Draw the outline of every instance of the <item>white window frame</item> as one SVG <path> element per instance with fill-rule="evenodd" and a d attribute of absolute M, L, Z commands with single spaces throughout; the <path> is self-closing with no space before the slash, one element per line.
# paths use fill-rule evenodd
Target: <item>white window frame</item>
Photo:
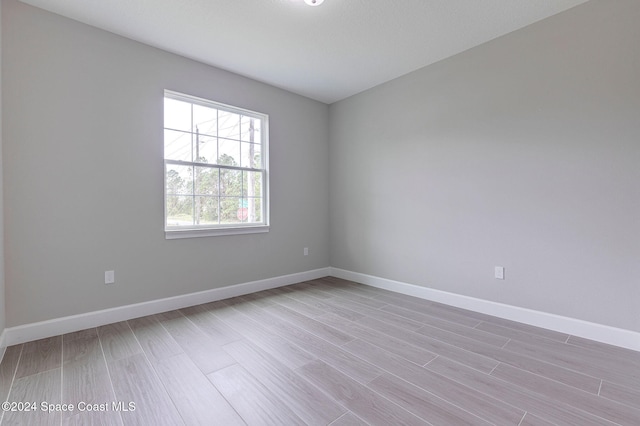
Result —
<path fill-rule="evenodd" d="M 164 195 L 164 217 L 165 239 L 174 239 L 244 234 L 264 233 L 269 232 L 269 148 L 268 144 L 269 126 L 269 118 L 267 114 L 257 112 L 217 102 L 165 89 L 163 99 L 168 98 L 225 111 L 244 116 L 261 120 L 260 143 L 261 147 L 262 167 L 258 169 L 205 163 L 193 161 L 166 160 L 164 153 L 164 133 L 163 137 L 163 155 L 164 169 L 163 176 L 164 187 L 163 191 Z M 182 226 L 168 226 L 167 221 L 167 164 L 178 165 L 208 167 L 220 170 L 224 169 L 248 171 L 260 171 L 262 175 L 262 192 L 261 196 L 262 216 L 262 222 L 254 223 L 236 223 L 211 225 L 213 224 Z M 163 129 L 165 129 L 163 117 Z M 197 194 L 191 194 L 194 198 Z"/>

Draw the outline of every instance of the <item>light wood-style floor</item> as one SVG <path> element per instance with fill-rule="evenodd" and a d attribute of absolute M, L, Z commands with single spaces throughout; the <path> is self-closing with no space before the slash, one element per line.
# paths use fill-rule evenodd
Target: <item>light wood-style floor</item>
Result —
<path fill-rule="evenodd" d="M 332 278 L 327 278 L 18 345 L 8 348 L 0 368 L 0 399 L 10 401 L 9 408 L 35 408 L 32 412 L 5 411 L 2 418 L 2 425 L 111 425 L 334 425 L 552 425 L 640 425 L 640 353 Z M 75 411 L 42 411 L 42 404 L 74 404 Z"/>

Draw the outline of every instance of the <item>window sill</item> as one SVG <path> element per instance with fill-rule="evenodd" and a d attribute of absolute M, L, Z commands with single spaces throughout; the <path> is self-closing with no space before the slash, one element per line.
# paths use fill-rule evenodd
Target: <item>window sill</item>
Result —
<path fill-rule="evenodd" d="M 216 228 L 217 229 L 187 229 L 165 230 L 165 239 L 179 239 L 218 236 L 251 234 L 260 233 L 265 233 L 269 232 L 269 225 L 258 225 L 260 226 L 242 227 Z"/>

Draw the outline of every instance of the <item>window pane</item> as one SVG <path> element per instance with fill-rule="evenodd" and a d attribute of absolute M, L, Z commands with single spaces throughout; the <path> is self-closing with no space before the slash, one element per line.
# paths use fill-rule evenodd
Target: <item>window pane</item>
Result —
<path fill-rule="evenodd" d="M 254 129 L 254 137 L 253 142 L 257 143 L 261 143 L 262 139 L 261 138 L 262 124 L 262 120 L 255 117 L 253 125 Z"/>
<path fill-rule="evenodd" d="M 193 194 L 193 170 L 192 166 L 186 166 L 166 164 L 166 175 L 165 179 L 166 189 L 166 195 L 187 194 Z"/>
<path fill-rule="evenodd" d="M 262 168 L 261 160 L 260 149 L 260 144 L 245 143 L 241 143 L 241 167 L 250 168 Z"/>
<path fill-rule="evenodd" d="M 236 141 L 229 140 L 223 139 L 219 139 L 219 153 L 218 164 L 222 165 L 235 166 L 240 166 L 240 143 Z"/>
<path fill-rule="evenodd" d="M 262 146 L 260 145 L 256 145 L 254 151 L 254 160 L 255 168 L 259 168 L 263 169 L 265 165 L 264 162 L 262 152 Z"/>
<path fill-rule="evenodd" d="M 262 202 L 261 198 L 247 198 L 247 209 L 248 215 L 247 222 L 252 223 L 257 223 L 262 222 Z"/>
<path fill-rule="evenodd" d="M 248 142 L 260 142 L 260 120 L 252 117 L 242 116 L 241 119 L 241 140 Z"/>
<path fill-rule="evenodd" d="M 220 197 L 220 221 L 227 224 L 232 223 L 237 223 L 242 221 L 238 218 L 242 213 L 242 203 L 240 197 Z"/>
<path fill-rule="evenodd" d="M 198 143 L 194 145 L 194 158 L 196 162 L 212 164 L 216 164 L 217 162 L 218 151 L 217 142 L 217 138 L 199 135 L 198 139 Z"/>
<path fill-rule="evenodd" d="M 240 131 L 240 115 L 233 113 L 221 110 L 219 110 L 218 136 L 221 137 L 238 140 Z"/>
<path fill-rule="evenodd" d="M 262 196 L 262 172 L 253 172 L 243 171 L 243 188 L 242 195 L 249 197 L 258 197 Z"/>
<path fill-rule="evenodd" d="M 195 213 L 196 225 L 207 225 L 218 224 L 219 219 L 218 206 L 218 197 L 195 196 Z"/>
<path fill-rule="evenodd" d="M 169 130 L 164 130 L 164 158 L 166 159 L 182 161 L 192 161 L 192 137 L 191 133 L 180 132 Z"/>
<path fill-rule="evenodd" d="M 168 98 L 164 98 L 164 128 L 187 131 L 192 131 L 191 122 L 191 103 L 176 100 Z"/>
<path fill-rule="evenodd" d="M 217 169 L 206 167 L 194 167 L 195 185 L 195 195 L 219 195 L 219 170 Z"/>
<path fill-rule="evenodd" d="M 237 213 L 237 218 L 239 222 L 248 222 L 249 214 L 249 200 L 246 198 L 240 198 Z"/>
<path fill-rule="evenodd" d="M 218 122 L 217 117 L 218 110 L 217 109 L 194 104 L 193 107 L 193 123 L 194 127 L 193 131 L 201 134 L 202 135 L 217 136 L 217 126 Z"/>
<path fill-rule="evenodd" d="M 242 196 L 242 171 L 236 170 L 232 170 L 220 169 L 220 180 L 219 191 L 220 195 L 225 196 L 236 196 L 238 197 Z"/>
<path fill-rule="evenodd" d="M 193 215 L 193 197 L 189 196 L 180 196 L 166 195 L 166 226 L 191 226 L 194 224 Z"/>

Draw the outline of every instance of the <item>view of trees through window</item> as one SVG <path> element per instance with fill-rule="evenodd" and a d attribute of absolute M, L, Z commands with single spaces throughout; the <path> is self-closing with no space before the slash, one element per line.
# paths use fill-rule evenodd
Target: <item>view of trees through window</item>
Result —
<path fill-rule="evenodd" d="M 264 164 L 263 151 L 264 144 L 262 135 L 264 116 L 209 102 L 167 92 L 164 103 L 165 208 L 166 229 L 237 226 L 265 223 L 264 205 L 266 168 Z"/>

